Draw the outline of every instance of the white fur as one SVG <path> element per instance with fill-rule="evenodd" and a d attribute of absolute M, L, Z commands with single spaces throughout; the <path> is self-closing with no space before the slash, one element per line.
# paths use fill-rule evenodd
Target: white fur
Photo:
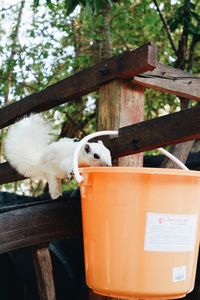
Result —
<path fill-rule="evenodd" d="M 8 161 L 19 173 L 27 177 L 37 177 L 46 180 L 49 184 L 49 188 L 51 196 L 54 199 L 61 195 L 61 179 L 66 178 L 72 170 L 72 162 L 73 156 L 77 143 L 73 139 L 67 138 L 60 139 L 59 141 L 51 143 L 50 134 L 50 126 L 48 122 L 43 119 L 41 115 L 34 115 L 23 119 L 11 127 L 8 132 L 5 142 L 5 150 Z M 79 157 L 79 166 L 104 166 L 106 165 L 111 166 L 111 159 L 110 152 L 100 141 L 97 143 L 88 143 L 90 150 L 87 154 L 83 147 L 80 152 Z M 99 159 L 95 159 L 94 154 L 98 154 Z"/>

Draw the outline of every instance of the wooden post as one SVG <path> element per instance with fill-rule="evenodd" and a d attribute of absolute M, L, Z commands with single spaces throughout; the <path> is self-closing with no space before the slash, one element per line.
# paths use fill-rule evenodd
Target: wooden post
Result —
<path fill-rule="evenodd" d="M 122 80 L 117 80 L 103 86 L 100 90 L 100 98 L 98 108 L 98 130 L 117 130 L 121 127 L 126 126 L 137 123 L 143 121 L 144 115 L 144 88 L 140 86 L 134 86 L 126 81 Z M 123 166 L 143 166 L 143 153 L 138 154 L 130 155 L 125 157 L 119 158 L 118 165 Z"/>
<path fill-rule="evenodd" d="M 127 81 L 121 80 L 117 80 L 109 83 L 105 85 L 100 88 L 100 96 L 98 108 L 98 130 L 118 130 L 118 128 L 143 121 L 144 111 L 144 89 L 140 86 L 136 86 L 130 85 Z M 132 166 L 139 167 L 143 165 L 143 152 L 138 154 L 131 155 L 124 157 L 118 159 L 118 165 L 123 166 Z M 120 300 L 119 298 L 112 298 L 95 295 L 91 290 L 89 300 L 103 300 L 107 299 Z"/>
<path fill-rule="evenodd" d="M 39 292 L 40 300 L 56 300 L 55 287 L 54 288 L 53 272 L 52 268 L 51 259 L 48 247 L 44 246 L 38 246 L 33 249 L 33 257 L 36 274 L 37 279 L 37 283 Z"/>

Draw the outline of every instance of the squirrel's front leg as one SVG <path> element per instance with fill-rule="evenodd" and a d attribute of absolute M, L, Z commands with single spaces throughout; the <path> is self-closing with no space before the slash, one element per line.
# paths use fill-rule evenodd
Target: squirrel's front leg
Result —
<path fill-rule="evenodd" d="M 47 180 L 48 182 L 49 188 L 49 192 L 50 194 L 52 199 L 56 199 L 60 196 L 62 195 L 61 190 L 61 179 L 59 178 L 57 178 L 53 176 L 48 176 Z"/>

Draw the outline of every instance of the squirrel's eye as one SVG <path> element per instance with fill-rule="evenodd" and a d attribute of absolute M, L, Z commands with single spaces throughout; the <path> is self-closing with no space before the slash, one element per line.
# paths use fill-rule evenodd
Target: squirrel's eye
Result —
<path fill-rule="evenodd" d="M 95 159 L 100 159 L 100 156 L 99 155 L 95 153 L 94 155 L 93 155 Z"/>

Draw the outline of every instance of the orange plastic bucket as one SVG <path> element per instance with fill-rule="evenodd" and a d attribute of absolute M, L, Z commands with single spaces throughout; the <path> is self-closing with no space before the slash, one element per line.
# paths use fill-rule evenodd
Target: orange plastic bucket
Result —
<path fill-rule="evenodd" d="M 199 244 L 200 178 L 199 172 L 167 169 L 135 168 L 124 167 L 100 168 L 86 168 L 80 169 L 84 179 L 80 186 L 81 191 L 84 247 L 86 278 L 88 286 L 99 294 L 122 298 L 133 297 L 141 299 L 169 299 L 180 298 L 193 290 Z"/>
<path fill-rule="evenodd" d="M 164 149 L 160 148 L 163 153 L 175 161 L 184 170 L 120 167 L 97 167 L 81 168 L 81 177 L 78 170 L 78 154 L 81 148 L 89 139 L 99 135 L 112 134 L 117 135 L 116 131 L 102 131 L 83 138 L 75 150 L 73 162 L 73 169 L 76 179 L 80 184 L 82 208 L 83 232 L 86 279 L 87 285 L 97 293 L 112 297 L 138 299 L 170 299 L 181 298 L 193 289 L 195 277 L 200 235 L 200 173 L 188 170 L 184 165 Z"/>

